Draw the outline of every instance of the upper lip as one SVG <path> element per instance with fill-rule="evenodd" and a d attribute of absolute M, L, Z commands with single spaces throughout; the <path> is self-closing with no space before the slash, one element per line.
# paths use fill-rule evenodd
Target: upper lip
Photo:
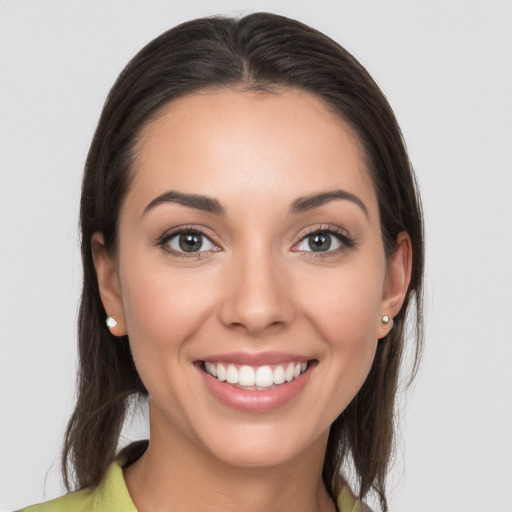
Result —
<path fill-rule="evenodd" d="M 313 358 L 302 355 L 289 353 L 271 351 L 267 352 L 256 353 L 240 352 L 234 352 L 209 355 L 199 361 L 212 362 L 217 362 L 230 363 L 240 365 L 256 366 L 277 364 L 291 362 L 306 362 L 311 360 Z"/>

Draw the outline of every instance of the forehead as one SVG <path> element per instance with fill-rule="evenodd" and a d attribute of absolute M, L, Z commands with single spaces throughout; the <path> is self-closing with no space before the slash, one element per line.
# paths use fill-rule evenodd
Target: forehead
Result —
<path fill-rule="evenodd" d="M 367 202 L 376 202 L 373 184 L 368 172 L 363 151 L 353 131 L 345 121 L 326 106 L 323 101 L 311 94 L 295 89 L 276 92 L 244 92 L 225 89 L 195 93 L 172 101 L 143 129 L 135 152 L 134 177 L 130 193 L 143 191 L 146 201 L 168 189 L 176 189 L 186 193 L 214 194 L 227 201 L 233 197 L 246 195 L 252 199 L 259 191 L 268 198 L 277 197 L 290 200 L 306 194 L 341 188 L 365 197 Z"/>

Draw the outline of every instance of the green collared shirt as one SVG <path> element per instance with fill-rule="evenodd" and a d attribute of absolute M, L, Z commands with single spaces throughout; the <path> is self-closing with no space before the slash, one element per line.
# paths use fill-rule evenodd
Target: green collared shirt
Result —
<path fill-rule="evenodd" d="M 124 480 L 121 462 L 117 461 L 112 464 L 100 485 L 93 490 L 86 489 L 69 493 L 61 497 L 41 504 L 30 506 L 18 512 L 138 512 L 131 499 Z M 338 498 L 338 507 L 340 512 L 363 512 L 368 509 L 354 498 L 351 492 L 345 487 Z"/>

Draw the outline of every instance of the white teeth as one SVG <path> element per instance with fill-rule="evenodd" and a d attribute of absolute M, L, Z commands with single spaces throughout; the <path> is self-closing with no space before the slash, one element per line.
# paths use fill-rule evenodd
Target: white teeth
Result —
<path fill-rule="evenodd" d="M 248 365 L 243 365 L 239 367 L 233 364 L 205 362 L 204 367 L 206 372 L 221 381 L 226 381 L 230 384 L 238 384 L 244 387 L 269 388 L 275 385 L 283 384 L 285 382 L 290 382 L 297 378 L 308 369 L 308 362 L 278 364 L 272 368 L 269 364 L 258 367 L 252 367 Z"/>
<path fill-rule="evenodd" d="M 285 379 L 287 382 L 291 382 L 293 380 L 294 374 L 294 367 L 293 363 L 289 363 L 285 371 Z"/>
<path fill-rule="evenodd" d="M 244 365 L 239 370 L 239 377 L 238 381 L 241 386 L 254 386 L 256 383 L 256 376 L 254 370 L 250 366 Z"/>
<path fill-rule="evenodd" d="M 205 362 L 205 368 L 206 372 L 210 374 L 216 376 L 214 375 L 214 371 L 215 365 L 214 364 L 209 362 Z"/>
<path fill-rule="evenodd" d="M 216 371 L 218 380 L 222 382 L 222 381 L 226 381 L 227 378 L 226 373 L 226 369 L 223 364 L 220 363 L 216 365 Z M 209 373 L 214 376 L 215 376 L 213 372 L 207 372 Z M 215 364 L 212 365 L 215 367 Z"/>
<path fill-rule="evenodd" d="M 255 382 L 257 386 L 262 387 L 268 387 L 274 385 L 273 372 L 269 366 L 262 366 L 257 369 L 256 374 Z"/>
<path fill-rule="evenodd" d="M 226 372 L 226 379 L 228 383 L 233 384 L 237 384 L 239 381 L 239 374 L 235 366 L 233 365 L 229 365 Z"/>
<path fill-rule="evenodd" d="M 285 382 L 285 373 L 284 369 L 282 365 L 278 365 L 274 370 L 273 375 L 273 380 L 275 384 L 281 384 Z"/>

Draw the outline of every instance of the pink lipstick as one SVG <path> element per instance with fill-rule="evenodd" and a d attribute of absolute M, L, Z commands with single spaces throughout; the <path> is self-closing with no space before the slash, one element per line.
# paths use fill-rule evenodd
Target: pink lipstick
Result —
<path fill-rule="evenodd" d="M 221 403 L 237 410 L 255 413 L 269 412 L 283 406 L 295 398 L 305 387 L 314 368 L 317 364 L 316 360 L 299 355 L 274 352 L 269 352 L 260 354 L 242 353 L 215 354 L 195 363 L 208 389 Z"/>

